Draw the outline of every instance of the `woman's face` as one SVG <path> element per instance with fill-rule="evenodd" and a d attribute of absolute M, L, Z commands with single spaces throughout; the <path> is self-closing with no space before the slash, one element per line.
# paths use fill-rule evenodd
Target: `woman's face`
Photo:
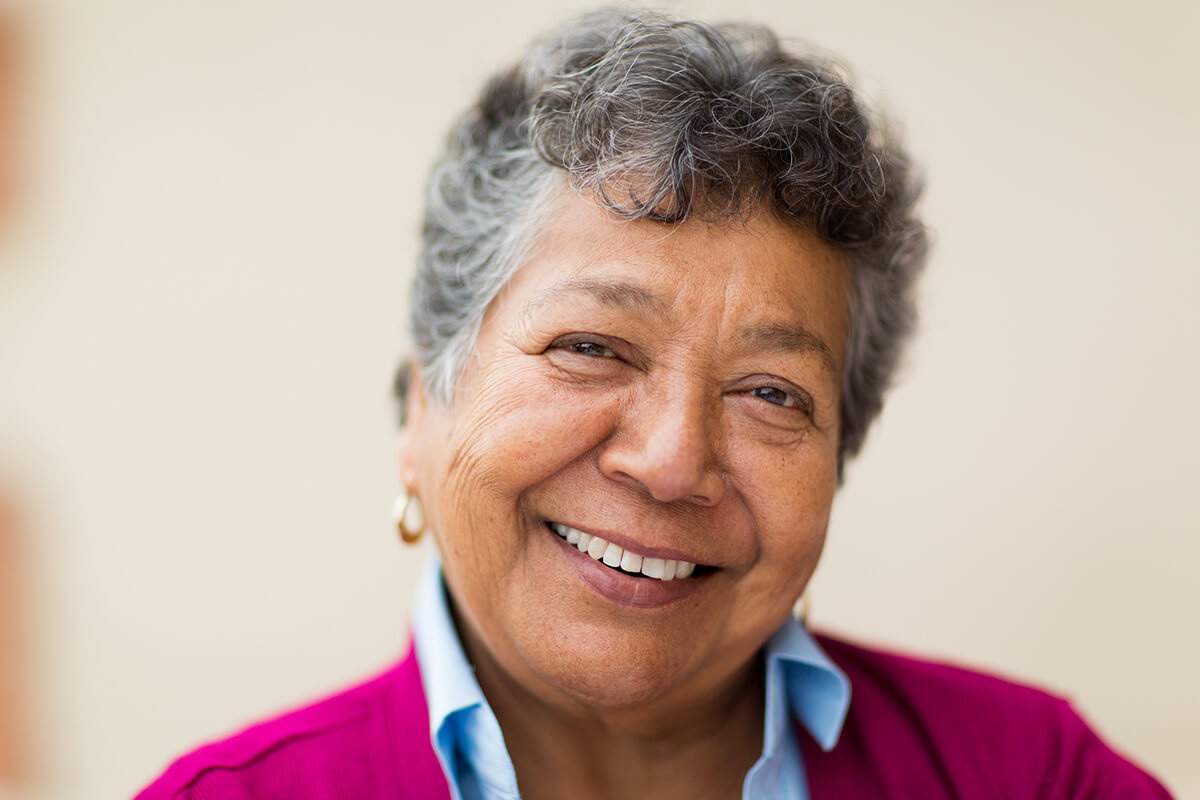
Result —
<path fill-rule="evenodd" d="M 401 446 L 401 467 L 421 501 L 437 541 L 464 642 L 481 672 L 493 667 L 544 701 L 617 709 L 657 701 L 685 703 L 729 684 L 790 612 L 818 561 L 835 490 L 841 377 L 848 318 L 848 279 L 840 256 L 812 234 L 783 225 L 764 213 L 728 226 L 623 221 L 575 194 L 563 193 L 525 264 L 490 307 L 451 409 L 429 400 L 416 388 Z"/>

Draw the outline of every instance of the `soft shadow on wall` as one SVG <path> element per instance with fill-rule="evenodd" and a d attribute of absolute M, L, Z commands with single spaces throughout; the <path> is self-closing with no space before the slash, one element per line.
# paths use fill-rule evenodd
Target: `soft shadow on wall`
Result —
<path fill-rule="evenodd" d="M 21 100 L 21 66 L 24 62 L 22 46 L 25 40 L 21 33 L 23 28 L 20 17 L 15 9 L 0 2 L 0 231 L 12 224 L 19 193 L 18 154 L 22 129 L 19 123 Z"/>
<path fill-rule="evenodd" d="M 15 494 L 0 469 L 0 797 L 20 797 L 32 791 L 33 773 L 28 701 L 29 636 L 26 625 L 29 609 L 29 571 L 24 538 L 26 531 Z M 19 198 L 19 166 L 21 102 L 23 28 L 16 9 L 0 2 L 0 235 L 6 233 L 14 221 Z"/>
<path fill-rule="evenodd" d="M 25 530 L 13 498 L 0 484 L 0 798 L 23 796 L 23 792 L 30 791 L 33 775 L 27 702 L 29 641 L 25 624 L 28 608 L 28 571 L 22 536 Z"/>

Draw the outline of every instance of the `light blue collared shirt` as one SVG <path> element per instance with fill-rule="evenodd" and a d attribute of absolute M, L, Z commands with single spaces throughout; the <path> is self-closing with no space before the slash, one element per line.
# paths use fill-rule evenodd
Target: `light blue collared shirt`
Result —
<path fill-rule="evenodd" d="M 414 606 L 413 631 L 423 685 L 429 709 L 431 741 L 450 783 L 453 800 L 520 800 L 515 773 L 499 724 L 481 689 L 463 649 L 449 611 L 440 564 L 435 556 L 424 573 Z M 762 755 L 747 774 L 743 785 L 742 800 L 810 800 L 794 719 L 798 719 L 825 751 L 831 749 L 838 739 L 850 701 L 850 683 L 801 624 L 790 616 L 765 646 L 766 696 Z"/>

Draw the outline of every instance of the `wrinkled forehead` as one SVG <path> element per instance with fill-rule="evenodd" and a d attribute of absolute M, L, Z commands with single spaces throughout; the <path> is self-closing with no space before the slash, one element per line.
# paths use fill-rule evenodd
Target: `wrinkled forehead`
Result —
<path fill-rule="evenodd" d="M 497 299 L 520 303 L 522 317 L 568 301 L 645 318 L 667 319 L 678 315 L 690 325 L 717 325 L 757 332 L 749 336 L 754 341 L 811 345 L 840 371 L 848 319 L 848 273 L 841 253 L 801 225 L 786 225 L 766 209 L 720 221 L 706 217 L 673 223 L 623 219 L 592 197 L 568 190 L 555 193 L 546 204 L 523 261 Z M 790 335 L 788 330 L 810 333 Z"/>

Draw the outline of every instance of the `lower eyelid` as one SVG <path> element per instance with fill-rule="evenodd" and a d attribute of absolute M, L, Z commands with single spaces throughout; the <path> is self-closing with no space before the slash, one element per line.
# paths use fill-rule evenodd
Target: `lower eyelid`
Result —
<path fill-rule="evenodd" d="M 798 396 L 792 392 L 785 392 L 792 404 L 788 405 L 782 405 L 757 398 L 750 393 L 746 393 L 751 400 L 778 412 L 795 413 L 800 413 L 810 420 L 813 415 L 813 407 L 805 398 Z"/>

